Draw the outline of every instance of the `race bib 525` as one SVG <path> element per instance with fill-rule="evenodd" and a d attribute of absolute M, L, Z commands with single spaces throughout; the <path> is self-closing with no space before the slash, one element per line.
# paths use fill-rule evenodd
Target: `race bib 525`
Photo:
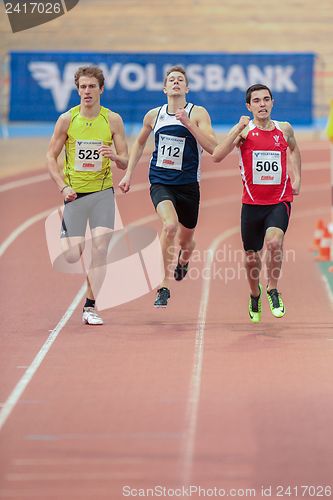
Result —
<path fill-rule="evenodd" d="M 75 148 L 75 163 L 74 167 L 76 171 L 90 172 L 94 172 L 102 170 L 102 158 L 97 150 L 102 146 L 102 141 L 92 140 L 77 140 Z"/>

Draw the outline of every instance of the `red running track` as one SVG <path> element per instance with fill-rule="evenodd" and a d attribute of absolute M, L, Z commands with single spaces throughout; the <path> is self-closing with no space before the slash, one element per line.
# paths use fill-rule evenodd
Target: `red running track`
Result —
<path fill-rule="evenodd" d="M 217 167 L 204 158 L 201 213 L 197 234 L 197 246 L 187 280 L 172 285 L 170 305 L 163 311 L 153 309 L 154 293 L 104 312 L 105 327 L 84 327 L 81 323 L 81 302 L 47 351 L 37 370 L 35 357 L 70 305 L 82 285 L 82 277 L 57 274 L 51 270 L 45 242 L 43 214 L 5 248 L 1 247 L 2 302 L 0 351 L 2 415 L 8 412 L 0 427 L 0 499 L 58 500 L 116 500 L 145 493 L 156 486 L 172 489 L 195 485 L 202 488 L 201 496 L 192 489 L 190 498 L 202 498 L 204 489 L 209 493 L 215 489 L 234 497 L 261 496 L 261 486 L 271 487 L 271 498 L 278 498 L 279 486 L 292 487 L 290 498 L 321 492 L 320 488 L 332 483 L 333 444 L 331 418 L 333 407 L 333 362 L 332 302 L 312 255 L 309 251 L 316 219 L 328 217 L 330 212 L 329 153 L 326 143 L 302 143 L 304 166 L 303 194 L 295 201 L 285 245 L 287 255 L 280 286 L 287 308 L 287 316 L 279 320 L 270 316 L 268 304 L 264 302 L 263 321 L 258 325 L 249 324 L 247 312 L 248 290 L 242 264 L 239 224 L 241 184 L 234 155 Z M 51 180 L 5 190 L 11 178 L 3 181 L 1 242 L 6 242 L 15 229 L 31 218 L 56 206 L 60 200 Z M 147 189 L 139 189 L 125 196 L 118 195 L 118 204 L 125 223 L 154 214 Z M 143 164 L 135 179 L 136 184 L 146 182 L 146 168 Z M 30 377 L 25 389 L 20 395 L 20 385 Z M 208 249 L 215 250 L 215 259 L 210 261 Z M 190 490 L 184 490 L 178 497 L 186 498 Z M 160 228 L 155 218 L 150 225 Z"/>

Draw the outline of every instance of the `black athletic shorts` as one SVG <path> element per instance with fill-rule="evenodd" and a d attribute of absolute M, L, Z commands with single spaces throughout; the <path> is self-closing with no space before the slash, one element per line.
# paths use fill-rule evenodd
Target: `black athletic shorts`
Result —
<path fill-rule="evenodd" d="M 249 250 L 257 251 L 261 250 L 263 246 L 266 230 L 270 227 L 280 228 L 285 233 L 288 227 L 291 208 L 291 202 L 279 202 L 281 203 L 270 205 L 257 205 L 243 204 L 241 214 L 241 233 L 245 252 Z"/>
<path fill-rule="evenodd" d="M 64 202 L 64 208 L 61 231 L 61 237 L 85 236 L 87 224 L 88 220 L 90 228 L 102 227 L 114 229 L 115 211 L 114 191 L 112 187 L 101 191 L 90 193 L 77 193 L 77 197 L 74 201 Z"/>
<path fill-rule="evenodd" d="M 200 195 L 200 190 L 198 181 L 190 184 L 176 185 L 152 184 L 150 188 L 150 195 L 155 208 L 156 209 L 158 204 L 162 201 L 169 200 L 173 203 L 180 223 L 185 227 L 189 229 L 192 229 L 196 227 L 199 213 Z"/>

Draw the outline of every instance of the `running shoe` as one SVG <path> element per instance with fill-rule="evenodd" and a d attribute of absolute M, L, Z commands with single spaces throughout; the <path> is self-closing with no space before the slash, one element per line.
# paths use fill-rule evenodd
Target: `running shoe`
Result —
<path fill-rule="evenodd" d="M 170 297 L 170 293 L 169 289 L 165 287 L 161 287 L 161 288 L 157 290 L 157 295 L 154 303 L 154 307 L 160 308 L 164 308 L 167 307 L 168 301 L 168 300 Z"/>
<path fill-rule="evenodd" d="M 255 297 L 254 298 L 251 294 L 250 296 L 249 305 L 249 312 L 250 320 L 254 323 L 259 323 L 261 319 L 262 303 L 261 299 L 262 289 L 261 285 L 259 283 L 259 288 L 260 292 L 259 296 Z"/>
<path fill-rule="evenodd" d="M 174 279 L 178 281 L 181 281 L 186 275 L 188 271 L 189 262 L 188 262 L 185 264 L 180 264 L 179 260 L 182 250 L 179 251 L 179 252 L 177 265 L 174 271 Z"/>
<path fill-rule="evenodd" d="M 82 320 L 83 324 L 94 325 L 100 325 L 104 324 L 102 319 L 97 313 L 94 307 L 85 307 L 83 311 Z"/>
<path fill-rule="evenodd" d="M 271 311 L 274 317 L 279 318 L 283 317 L 285 313 L 285 308 L 280 294 L 277 289 L 271 289 L 270 291 L 266 290 L 266 292 Z"/>

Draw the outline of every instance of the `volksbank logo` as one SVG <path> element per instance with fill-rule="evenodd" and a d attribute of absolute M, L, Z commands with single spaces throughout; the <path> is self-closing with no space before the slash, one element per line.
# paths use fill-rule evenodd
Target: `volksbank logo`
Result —
<path fill-rule="evenodd" d="M 79 2 L 79 0 L 27 0 L 23 1 L 19 0 L 3 0 L 5 6 L 5 10 L 9 20 L 13 33 L 14 33 L 32 28 L 48 22 L 61 16 L 75 7 Z"/>
<path fill-rule="evenodd" d="M 218 64 L 190 64 L 185 67 L 189 78 L 189 85 L 192 92 L 206 91 L 210 93 L 239 91 L 245 92 L 248 87 L 255 83 L 262 83 L 269 86 L 273 92 L 287 92 L 294 93 L 299 90 L 292 78 L 296 68 L 292 65 L 266 65 L 262 67 L 252 64 L 245 66 L 237 64 L 232 65 L 227 68 Z M 117 86 L 128 92 L 146 91 L 153 92 L 161 92 L 163 85 L 163 77 L 157 75 L 164 75 L 167 69 L 178 62 L 173 60 L 172 63 L 159 67 L 154 63 L 143 65 L 132 62 L 126 63 L 117 62 L 109 66 L 105 64 L 97 64 L 103 71 L 105 78 L 105 90 L 112 90 Z M 58 64 L 54 62 L 35 61 L 28 64 L 28 68 L 40 87 L 50 90 L 54 101 L 56 110 L 61 113 L 68 108 L 68 104 L 72 93 L 75 88 L 74 83 L 74 74 L 78 67 L 92 64 L 91 61 L 72 62 L 65 64 L 63 72 L 61 74 Z"/>

